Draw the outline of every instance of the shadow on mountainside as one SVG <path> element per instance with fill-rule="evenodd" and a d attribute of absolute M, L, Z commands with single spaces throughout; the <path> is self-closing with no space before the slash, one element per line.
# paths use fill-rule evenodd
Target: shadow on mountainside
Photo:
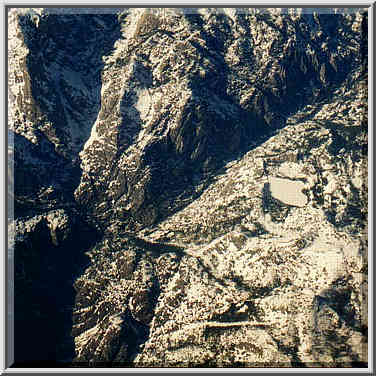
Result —
<path fill-rule="evenodd" d="M 39 220 L 32 232 L 24 232 L 22 240 L 15 240 L 14 259 L 15 270 L 14 293 L 14 367 L 61 367 L 69 364 L 75 355 L 75 348 L 73 339 L 70 335 L 72 324 L 72 315 L 76 293 L 73 287 L 73 283 L 76 277 L 81 274 L 88 263 L 88 259 L 82 251 L 89 249 L 98 239 L 97 234 L 80 219 L 73 210 L 70 214 L 70 227 L 65 229 L 66 234 L 58 233 L 55 240 L 51 237 L 51 233 L 44 216 Z"/>
<path fill-rule="evenodd" d="M 77 183 L 77 178 L 80 174 L 80 170 L 78 166 L 71 165 L 71 162 L 57 154 L 53 145 L 42 133 L 37 131 L 38 140 L 38 144 L 34 144 L 22 135 L 9 131 L 14 139 L 14 143 L 12 147 L 14 166 L 13 170 L 14 176 L 13 194 L 14 198 L 14 217 L 19 218 L 31 216 L 44 213 L 48 210 L 65 208 L 74 206 L 73 197 L 73 193 Z"/>
<path fill-rule="evenodd" d="M 101 107 L 101 72 L 104 65 L 102 57 L 111 52 L 114 43 L 120 36 L 120 28 L 116 14 L 93 15 L 49 15 L 40 17 L 38 28 L 29 15 L 20 16 L 19 20 L 25 43 L 29 51 L 23 73 L 30 76 L 30 84 L 25 82 L 25 101 L 20 100 L 18 104 L 23 114 L 23 121 L 32 121 L 38 141 L 36 145 L 20 134 L 14 134 L 14 169 L 15 217 L 24 222 L 33 216 L 42 215 L 37 225 L 28 233 L 26 228 L 22 229 L 24 240 L 16 240 L 14 251 L 15 277 L 14 283 L 15 315 L 14 319 L 15 363 L 12 367 L 61 367 L 69 364 L 75 355 L 75 346 L 71 336 L 72 316 L 76 293 L 73 287 L 74 279 L 82 273 L 89 261 L 84 252 L 98 240 L 98 233 L 88 225 L 77 211 L 73 193 L 80 181 L 81 172 L 74 153 L 80 150 L 90 135 L 91 128 Z M 68 211 L 72 225 L 66 239 L 55 244 L 44 216 L 48 211 L 63 208 Z M 51 129 L 44 127 L 46 121 L 54 125 Z M 104 32 L 98 33 L 97 27 L 102 27 Z M 73 145 L 68 144 L 71 138 Z M 53 143 L 57 139 L 57 146 Z"/>
<path fill-rule="evenodd" d="M 58 152 L 63 155 L 79 153 L 90 135 L 91 129 L 98 115 L 101 105 L 101 75 L 104 64 L 103 57 L 113 52 L 115 41 L 121 37 L 120 25 L 117 18 L 117 14 L 71 14 L 67 15 L 49 14 L 41 17 L 37 27 L 30 16 L 20 16 L 19 21 L 26 45 L 29 50 L 26 60 L 25 72 L 30 72 L 30 88 L 26 87 L 34 108 L 25 108 L 26 114 L 34 112 L 34 126 L 40 127 L 38 115 L 43 114 L 43 118 L 53 124 L 52 128 L 45 128 L 41 129 L 49 139 L 59 139 Z"/>

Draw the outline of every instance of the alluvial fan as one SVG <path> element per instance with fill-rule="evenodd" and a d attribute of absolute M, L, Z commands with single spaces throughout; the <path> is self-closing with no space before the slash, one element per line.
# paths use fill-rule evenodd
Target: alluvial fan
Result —
<path fill-rule="evenodd" d="M 9 230 L 14 236 L 15 288 L 15 364 L 136 367 L 367 367 L 368 297 L 368 184 L 368 96 L 368 9 L 290 8 L 162 8 L 76 9 L 62 8 L 11 8 L 8 12 L 8 63 L 9 137 L 14 140 L 9 151 L 14 167 L 14 220 L 9 222 Z"/>

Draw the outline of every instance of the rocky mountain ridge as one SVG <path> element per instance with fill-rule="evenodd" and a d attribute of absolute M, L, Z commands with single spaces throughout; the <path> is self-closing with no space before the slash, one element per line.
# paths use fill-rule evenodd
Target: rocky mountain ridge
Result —
<path fill-rule="evenodd" d="M 336 367 L 366 365 L 367 303 L 367 14 L 366 10 L 232 9 L 143 9 L 133 8 L 102 12 L 55 11 L 47 9 L 9 12 L 9 126 L 14 142 L 14 216 L 16 281 L 16 290 L 42 294 L 42 300 L 33 305 L 24 297 L 18 297 L 19 323 L 27 317 L 31 326 L 47 313 L 59 316 L 65 330 L 44 342 L 57 344 L 53 351 L 42 350 L 26 355 L 32 343 L 19 340 L 30 328 L 24 324 L 18 335 L 17 361 L 57 361 L 97 365 L 250 367 Z M 27 262 L 30 249 L 45 261 L 48 270 L 56 270 L 60 258 L 45 259 L 46 250 L 69 250 L 68 266 L 56 276 L 47 272 L 46 278 L 66 287 L 65 315 L 61 314 L 59 304 L 46 311 L 51 294 L 34 272 L 40 268 Z M 40 244 L 41 235 L 48 246 Z"/>

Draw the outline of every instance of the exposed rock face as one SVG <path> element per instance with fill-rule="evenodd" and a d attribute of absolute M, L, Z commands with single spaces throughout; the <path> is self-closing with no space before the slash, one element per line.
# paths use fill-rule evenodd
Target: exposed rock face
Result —
<path fill-rule="evenodd" d="M 88 12 L 73 10 L 36 9 L 9 13 L 10 131 L 15 143 L 9 154 L 14 156 L 15 243 L 16 289 L 16 361 L 67 361 L 79 364 L 145 367 L 352 367 L 367 364 L 367 192 L 367 11 L 317 10 L 313 12 L 245 9 L 119 9 Z M 30 342 L 20 345 L 25 331 L 34 339 L 48 317 L 57 317 L 60 332 L 41 337 L 42 347 L 25 354 Z M 62 302 L 56 302 L 62 290 Z"/>

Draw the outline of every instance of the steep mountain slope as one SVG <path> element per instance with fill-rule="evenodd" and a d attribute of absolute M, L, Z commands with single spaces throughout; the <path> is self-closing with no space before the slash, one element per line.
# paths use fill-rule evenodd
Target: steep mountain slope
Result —
<path fill-rule="evenodd" d="M 35 278 L 35 265 L 23 261 L 30 249 L 40 256 L 38 238 L 42 233 L 53 248 L 68 249 L 77 257 L 60 277 L 48 274 L 48 281 L 61 278 L 74 283 L 76 303 L 71 302 L 73 344 L 69 340 L 68 327 L 55 338 L 56 345 L 66 349 L 25 357 L 28 345 L 21 349 L 18 360 L 72 360 L 76 363 L 146 366 L 352 366 L 366 363 L 367 323 L 367 191 L 367 14 L 364 10 L 230 9 L 123 9 L 90 13 L 68 10 L 38 9 L 9 13 L 10 128 L 14 135 L 15 236 L 15 263 L 24 267 L 16 277 L 16 290 L 35 291 L 24 282 Z M 28 300 L 18 296 L 18 311 L 30 312 L 29 322 L 38 322 L 36 310 L 30 310 Z M 61 225 L 70 234 L 60 239 L 55 230 Z M 38 303 L 39 312 L 45 310 L 43 301 Z M 53 257 L 47 264 L 54 266 L 58 259 Z M 75 237 L 82 239 L 72 249 Z M 47 311 L 53 316 L 60 308 Z"/>

